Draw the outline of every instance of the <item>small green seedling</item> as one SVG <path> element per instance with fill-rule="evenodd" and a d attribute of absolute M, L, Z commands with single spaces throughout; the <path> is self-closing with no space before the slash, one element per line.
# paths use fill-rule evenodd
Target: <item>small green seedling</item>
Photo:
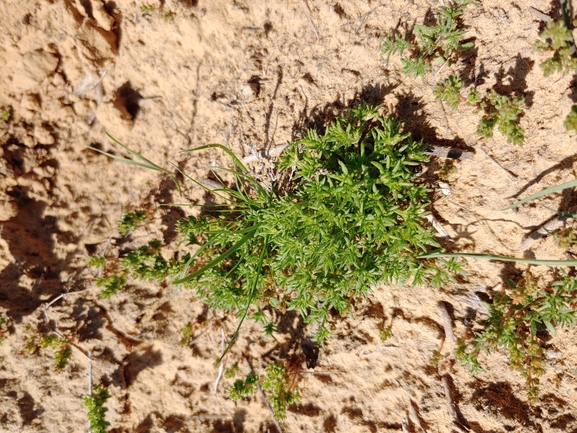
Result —
<path fill-rule="evenodd" d="M 503 350 L 508 353 L 510 365 L 521 373 L 525 379 L 529 397 L 533 400 L 537 399 L 539 392 L 539 378 L 544 374 L 546 345 L 538 333 L 547 331 L 554 336 L 557 328 L 574 325 L 577 313 L 575 299 L 577 292 L 577 280 L 566 275 L 564 280 L 553 282 L 549 288 L 540 288 L 535 280 L 528 273 L 525 278 L 516 284 L 509 282 L 510 289 L 495 293 L 492 304 L 485 304 L 490 314 L 485 328 L 471 338 L 460 341 L 456 353 L 457 359 L 469 368 L 473 374 L 484 371 L 478 360 L 478 356 L 481 351 L 488 352 Z"/>
<path fill-rule="evenodd" d="M 438 81 L 434 89 L 434 92 L 436 99 L 443 100 L 447 103 L 452 110 L 456 110 L 462 98 L 461 95 L 461 89 L 463 88 L 463 84 L 459 77 L 452 75 L 451 74 L 448 78 Z"/>
<path fill-rule="evenodd" d="M 460 29 L 459 17 L 463 14 L 468 5 L 477 5 L 471 0 L 456 0 L 449 6 L 440 6 L 436 11 L 436 22 L 434 26 L 418 25 L 414 27 L 413 35 L 392 33 L 383 40 L 381 51 L 387 57 L 387 62 L 392 54 L 399 54 L 403 65 L 402 70 L 405 75 L 424 78 L 426 74 L 432 67 L 432 63 L 436 61 L 439 65 L 446 64 L 452 64 L 456 62 L 458 52 L 471 48 L 474 43 L 463 41 L 466 31 Z"/>
<path fill-rule="evenodd" d="M 255 373 L 250 371 L 244 380 L 240 379 L 236 380 L 232 386 L 227 388 L 227 392 L 232 400 L 236 401 L 242 398 L 249 398 L 253 395 L 259 381 L 259 377 Z"/>
<path fill-rule="evenodd" d="M 140 6 L 140 8 L 141 12 L 145 15 L 151 16 L 155 11 L 156 10 L 156 6 L 153 4 L 144 4 Z"/>
<path fill-rule="evenodd" d="M 104 299 L 109 298 L 127 285 L 129 276 L 132 275 L 144 281 L 153 280 L 164 280 L 182 271 L 181 263 L 175 259 L 166 260 L 162 255 L 161 250 L 162 243 L 158 239 L 154 239 L 147 244 L 126 254 L 120 258 L 115 257 L 109 258 L 98 256 L 89 256 L 88 265 L 101 270 L 102 276 L 95 278 L 96 286 L 105 288 L 99 295 Z M 136 224 L 149 218 L 149 214 L 143 210 L 138 210 L 125 213 L 123 218 L 118 223 L 119 231 L 125 235 L 128 231 L 136 229 Z M 181 260 L 186 261 L 190 259 L 190 255 L 186 253 Z"/>
<path fill-rule="evenodd" d="M 438 176 L 440 180 L 448 181 L 450 178 L 458 173 L 458 169 L 456 165 L 455 166 L 455 161 L 451 159 L 446 159 L 439 171 Z"/>
<path fill-rule="evenodd" d="M 189 322 L 182 328 L 181 328 L 180 332 L 182 336 L 181 340 L 179 341 L 179 345 L 182 346 L 189 346 L 191 340 L 192 340 L 194 332 L 193 327 L 191 322 Z"/>
<path fill-rule="evenodd" d="M 270 403 L 275 419 L 282 421 L 286 418 L 286 412 L 289 405 L 300 401 L 301 397 L 296 383 L 298 376 L 298 371 L 292 372 L 282 363 L 276 362 L 267 366 L 264 377 L 260 378 L 252 371 L 248 374 L 244 380 L 240 379 L 235 381 L 233 385 L 226 390 L 232 400 L 236 401 L 242 398 L 250 398 L 258 387 L 258 383 L 262 381 L 262 387 L 263 391 L 267 391 L 267 399 Z"/>
<path fill-rule="evenodd" d="M 63 371 L 68 365 L 72 355 L 71 339 L 60 337 L 59 335 L 52 333 L 44 333 L 39 330 L 34 330 L 32 327 L 28 326 L 25 331 L 28 335 L 25 340 L 25 351 L 31 354 L 38 353 L 39 349 L 50 348 L 55 349 L 54 356 L 54 365 L 57 372 Z"/>
<path fill-rule="evenodd" d="M 268 391 L 270 395 L 268 399 L 272 407 L 275 418 L 282 421 L 286 419 L 286 413 L 288 406 L 301 400 L 301 396 L 296 383 L 298 376 L 298 372 L 290 372 L 284 364 L 276 362 L 267 366 L 265 377 L 262 385 L 263 391 Z"/>
<path fill-rule="evenodd" d="M 569 74 L 574 73 L 577 68 L 577 60 L 573 46 L 574 42 L 571 32 L 567 27 L 563 21 L 549 21 L 545 29 L 540 35 L 543 40 L 536 41 L 535 46 L 538 50 L 550 52 L 553 51 L 553 56 L 540 64 L 545 77 L 547 77 L 555 73 L 560 72 L 564 74 Z M 577 24 L 577 21 L 572 24 Z"/>
<path fill-rule="evenodd" d="M 554 235 L 557 241 L 558 245 L 562 248 L 570 249 L 577 244 L 577 231 L 572 227 L 566 227 L 554 233 Z"/>
<path fill-rule="evenodd" d="M 224 373 L 225 377 L 231 379 L 235 377 L 238 372 L 239 368 L 239 367 L 238 363 L 234 363 L 231 367 L 227 368 Z"/>
<path fill-rule="evenodd" d="M 496 125 L 501 133 L 507 138 L 507 142 L 519 145 L 523 145 L 524 135 L 524 131 L 519 125 L 519 119 L 523 112 L 522 108 L 525 102 L 522 96 L 515 97 L 511 96 L 501 95 L 492 89 L 480 103 L 481 108 L 485 109 L 486 113 L 480 121 L 477 130 L 479 134 L 489 138 L 493 137 L 493 131 Z"/>
<path fill-rule="evenodd" d="M 566 15 L 567 23 L 560 21 L 549 21 L 546 28 L 539 36 L 544 40 L 536 40 L 535 47 L 539 50 L 553 53 L 552 57 L 540 64 L 545 77 L 560 72 L 564 75 L 574 73 L 577 69 L 577 57 L 573 35 L 567 25 L 570 21 Z M 570 112 L 564 121 L 564 125 L 567 130 L 577 131 L 577 105 L 573 105 Z M 574 20 L 573 26 L 577 26 L 577 20 Z"/>
<path fill-rule="evenodd" d="M 106 433 L 106 429 L 111 424 L 105 420 L 105 415 L 108 410 L 104 405 L 111 396 L 107 390 L 100 385 L 99 385 L 94 388 L 92 393 L 83 396 L 83 404 L 88 410 L 88 417 L 90 425 L 90 433 Z"/>
<path fill-rule="evenodd" d="M 392 332 L 392 325 L 388 325 L 390 326 L 384 327 L 385 328 L 379 330 L 379 336 L 382 342 L 383 341 L 384 342 L 385 341 L 392 337 L 393 333 Z"/>
<path fill-rule="evenodd" d="M 144 210 L 140 209 L 136 209 L 136 210 L 125 212 L 122 218 L 118 223 L 118 227 L 121 234 L 125 235 L 137 228 L 139 224 L 145 221 L 149 218 L 149 214 Z"/>
<path fill-rule="evenodd" d="M 152 4 L 145 4 L 140 7 L 141 12 L 145 15 L 152 16 L 156 11 L 165 21 L 172 21 L 176 17 L 176 13 L 174 11 L 166 10 L 162 6 L 157 10 L 156 5 Z"/>
<path fill-rule="evenodd" d="M 571 111 L 567 116 L 564 122 L 564 126 L 568 131 L 570 130 L 577 131 L 577 105 L 572 105 L 571 110 Z"/>
<path fill-rule="evenodd" d="M 6 123 L 11 117 L 11 113 L 9 111 L 5 110 L 3 110 L 0 114 L 0 118 L 2 118 Z"/>
<path fill-rule="evenodd" d="M 524 98 L 520 96 L 516 97 L 503 95 L 498 94 L 495 90 L 491 90 L 483 96 L 474 88 L 469 89 L 467 98 L 462 97 L 463 82 L 456 76 L 452 75 L 447 78 L 438 82 L 434 90 L 435 95 L 437 99 L 445 101 L 453 110 L 457 109 L 460 102 L 465 102 L 469 105 L 475 106 L 480 110 L 484 110 L 485 113 L 479 122 L 477 129 L 477 133 L 488 138 L 492 138 L 495 127 L 506 137 L 508 142 L 519 145 L 523 145 L 524 135 L 524 131 L 519 124 L 519 120 L 523 113 Z"/>

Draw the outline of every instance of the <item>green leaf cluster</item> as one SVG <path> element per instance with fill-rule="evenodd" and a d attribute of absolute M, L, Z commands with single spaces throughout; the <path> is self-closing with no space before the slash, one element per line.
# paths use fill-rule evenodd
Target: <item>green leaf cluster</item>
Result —
<path fill-rule="evenodd" d="M 275 362 L 267 366 L 264 380 L 262 386 L 263 390 L 267 391 L 271 394 L 268 398 L 272 408 L 275 418 L 282 421 L 286 418 L 286 411 L 289 405 L 300 401 L 301 396 L 294 380 L 290 375 L 285 365 Z"/>
<path fill-rule="evenodd" d="M 148 217 L 147 211 L 140 209 L 136 209 L 136 210 L 124 213 L 122 219 L 118 223 L 118 227 L 120 232 L 124 235 L 131 231 L 136 229 L 139 224 L 145 221 Z"/>
<path fill-rule="evenodd" d="M 564 126 L 567 130 L 571 131 L 569 130 L 577 131 L 577 105 L 573 105 L 571 108 L 571 111 L 567 116 L 564 122 Z"/>
<path fill-rule="evenodd" d="M 577 60 L 573 48 L 573 38 L 571 32 L 567 27 L 563 21 L 549 21 L 545 29 L 540 35 L 543 40 L 536 41 L 535 45 L 538 50 L 547 51 L 553 51 L 552 57 L 540 64 L 545 77 L 547 77 L 555 73 L 560 72 L 567 74 L 573 73 L 577 67 Z"/>
<path fill-rule="evenodd" d="M 496 293 L 491 304 L 486 304 L 489 315 L 485 328 L 468 341 L 461 340 L 455 357 L 470 368 L 473 374 L 483 371 L 477 357 L 481 351 L 490 353 L 501 349 L 508 353 L 511 366 L 520 372 L 525 379 L 530 399 L 536 399 L 539 392 L 539 379 L 544 373 L 545 362 L 544 357 L 546 351 L 545 342 L 539 337 L 538 332 L 547 331 L 552 335 L 556 335 L 556 328 L 574 325 L 576 320 L 575 297 L 577 293 L 577 279 L 566 275 L 562 281 L 556 281 L 546 289 L 539 288 L 536 282 L 529 275 L 517 284 L 510 282 L 510 290 Z"/>
<path fill-rule="evenodd" d="M 90 433 L 106 433 L 106 428 L 111 424 L 105 420 L 105 415 L 108 410 L 104 405 L 111 396 L 107 390 L 100 385 L 99 385 L 94 388 L 92 394 L 83 395 L 83 404 L 88 410 L 88 417 L 90 425 Z"/>
<path fill-rule="evenodd" d="M 392 54 L 399 54 L 403 65 L 402 70 L 406 76 L 424 77 L 431 68 L 432 61 L 451 64 L 455 62 L 457 53 L 472 47 L 473 43 L 463 41 L 466 31 L 460 29 L 459 18 L 469 4 L 476 5 L 472 0 L 456 0 L 449 6 L 440 6 L 436 11 L 436 22 L 434 26 L 416 25 L 413 32 L 413 38 L 408 38 L 406 34 L 393 33 L 383 40 L 381 51 L 389 59 Z M 403 56 L 406 50 L 408 55 Z"/>
<path fill-rule="evenodd" d="M 250 371 L 244 380 L 240 379 L 236 380 L 232 386 L 227 388 L 227 391 L 230 397 L 234 402 L 242 398 L 247 398 L 252 396 L 258 384 L 259 378 L 255 373 Z"/>
<path fill-rule="evenodd" d="M 456 110 L 458 106 L 461 101 L 461 89 L 463 88 L 463 84 L 460 78 L 451 74 L 450 76 L 445 79 L 438 81 L 434 89 L 435 98 L 439 100 L 444 100 L 449 106 L 452 110 Z"/>
<path fill-rule="evenodd" d="M 507 142 L 519 145 L 523 145 L 524 135 L 524 131 L 519 125 L 519 119 L 523 112 L 522 108 L 525 102 L 522 96 L 515 97 L 511 96 L 501 95 L 492 89 L 485 97 L 479 105 L 485 109 L 486 113 L 480 121 L 477 130 L 478 134 L 490 138 L 492 138 L 495 125 L 503 135 L 507 138 Z"/>
<path fill-rule="evenodd" d="M 226 200 L 215 216 L 192 216 L 179 222 L 178 228 L 187 244 L 196 248 L 195 254 L 187 254 L 179 260 L 165 261 L 160 252 L 160 242 L 154 241 L 121 258 L 121 268 L 96 282 L 107 287 L 105 294 L 116 291 L 125 281 L 125 271 L 142 280 L 174 277 L 173 282 L 193 289 L 213 310 L 238 311 L 243 320 L 253 305 L 252 318 L 267 323 L 263 309 L 273 307 L 282 311 L 297 310 L 307 322 L 319 325 L 316 337 L 321 342 L 331 334 L 326 326 L 334 311 L 343 316 L 349 313 L 356 300 L 366 296 L 373 285 L 382 282 L 443 285 L 459 268 L 454 260 L 422 260 L 417 257 L 439 247 L 432 229 L 425 220 L 429 204 L 427 188 L 416 180 L 419 164 L 427 161 L 422 144 L 411 139 L 410 134 L 402 132 L 400 121 L 380 115 L 377 107 L 362 106 L 351 110 L 326 128 L 323 134 L 312 129 L 287 149 L 279 164 L 279 171 L 292 171 L 294 182 L 290 188 L 277 195 L 267 191 L 248 175 L 241 162 L 232 155 L 238 169 L 232 172 L 237 180 L 236 187 L 213 191 Z M 274 326 L 268 322 L 264 328 L 273 333 Z"/>
<path fill-rule="evenodd" d="M 267 191 L 248 171 L 237 157 L 225 146 L 214 144 L 192 150 L 221 149 L 233 159 L 234 169 L 217 168 L 234 177 L 234 186 L 210 190 L 221 202 L 210 215 L 191 216 L 178 222 L 177 227 L 184 240 L 185 252 L 167 261 L 161 253 L 161 241 L 155 240 L 119 258 L 91 259 L 92 263 L 101 267 L 103 276 L 96 279 L 96 284 L 106 287 L 101 296 L 109 296 L 122 288 L 130 275 L 141 280 L 172 280 L 173 284 L 192 289 L 213 310 L 238 313 L 240 322 L 225 351 L 232 345 L 245 318 L 250 317 L 263 324 L 266 334 L 272 334 L 276 328 L 265 312 L 273 307 L 281 312 L 296 310 L 308 324 L 316 325 L 316 340 L 321 343 L 330 336 L 332 322 L 352 312 L 355 303 L 367 296 L 372 286 L 380 282 L 402 284 L 442 286 L 461 270 L 455 259 L 423 258 L 428 253 L 441 251 L 434 230 L 428 222 L 429 191 L 418 177 L 420 166 L 428 161 L 423 144 L 412 139 L 411 134 L 403 131 L 401 121 L 380 114 L 380 107 L 358 106 L 329 124 L 324 131 L 310 130 L 299 140 L 289 145 L 278 164 L 278 172 L 292 175 L 289 186 L 279 191 Z M 121 145 L 136 159 L 114 158 L 163 172 L 167 171 Z M 233 394 L 242 396 L 254 383 L 244 380 L 233 387 Z M 183 176 L 200 186 L 198 182 L 181 172 Z"/>
<path fill-rule="evenodd" d="M 267 391 L 267 399 L 271 406 L 275 419 L 282 421 L 286 418 L 286 411 L 289 405 L 300 401 L 301 397 L 300 393 L 296 384 L 296 377 L 291 377 L 287 368 L 284 364 L 275 361 L 274 363 L 268 365 L 262 380 L 262 387 L 263 391 Z M 232 400 L 236 401 L 242 398 L 248 398 L 252 396 L 257 388 L 261 378 L 252 371 L 243 379 L 236 380 L 233 385 L 227 388 L 227 392 Z M 226 372 L 227 377 L 233 377 L 236 373 L 239 365 L 235 364 L 231 369 Z"/>
<path fill-rule="evenodd" d="M 55 350 L 54 355 L 54 364 L 56 372 L 60 372 L 65 369 L 68 365 L 72 355 L 71 341 L 54 333 L 45 333 L 35 330 L 29 326 L 25 329 L 28 335 L 25 340 L 25 350 L 31 354 L 37 353 L 42 348 L 51 348 Z"/>
<path fill-rule="evenodd" d="M 518 97 L 508 96 L 499 94 L 493 89 L 483 96 L 475 89 L 471 88 L 466 99 L 466 103 L 485 110 L 485 114 L 480 120 L 477 129 L 477 133 L 488 138 L 492 138 L 495 127 L 497 126 L 500 132 L 506 137 L 508 142 L 519 145 L 523 145 L 524 135 L 524 131 L 519 125 L 519 119 L 523 112 L 524 98 L 520 96 Z M 448 78 L 439 81 L 436 85 L 434 91 L 435 97 L 440 100 L 444 100 L 453 110 L 457 109 L 460 102 L 465 99 L 460 95 L 464 85 L 460 78 L 451 74 Z"/>
<path fill-rule="evenodd" d="M 121 259 L 113 258 L 107 258 L 99 256 L 91 256 L 88 261 L 88 264 L 94 267 L 102 269 L 104 275 L 95 279 L 96 286 L 105 288 L 101 293 L 101 297 L 106 299 L 115 294 L 120 290 L 125 287 L 128 281 L 128 276 L 131 275 L 143 281 L 154 280 L 161 281 L 182 271 L 182 265 L 181 261 L 174 259 L 166 260 L 163 256 L 161 250 L 162 244 L 159 240 L 155 239 L 133 251 L 128 252 Z M 182 263 L 190 259 L 190 255 L 186 255 L 182 259 Z"/>

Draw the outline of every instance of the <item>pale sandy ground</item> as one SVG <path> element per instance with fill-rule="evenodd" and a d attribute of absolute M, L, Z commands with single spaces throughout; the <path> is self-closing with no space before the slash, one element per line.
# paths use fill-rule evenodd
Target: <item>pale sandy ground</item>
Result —
<path fill-rule="evenodd" d="M 109 387 L 109 432 L 274 432 L 276 428 L 260 396 L 234 404 L 224 391 L 233 381 L 222 378 L 214 392 L 218 370 L 212 364 L 237 324 L 235 317 L 221 317 L 168 286 L 136 284 L 109 300 L 101 300 L 92 284 L 93 271 L 86 268 L 87 253 L 139 246 L 156 234 L 175 244 L 174 223 L 185 212 L 157 204 L 187 201 L 201 204 L 208 198 L 190 184 L 180 198 L 170 182 L 153 173 L 113 161 L 85 148 L 90 145 L 114 150 L 103 130 L 155 161 L 173 160 L 194 177 L 207 176 L 209 163 L 227 163 L 220 153 L 182 154 L 183 149 L 209 143 L 227 143 L 240 156 L 293 140 L 307 127 L 321 125 L 356 101 L 383 103 L 391 113 L 406 121 L 406 128 L 429 143 L 474 151 L 473 159 L 455 162 L 458 172 L 448 180 L 453 195 L 443 196 L 434 175 L 444 161 L 434 157 L 429 168 L 436 216 L 454 240 L 446 246 L 454 250 L 563 259 L 565 253 L 548 237 L 522 252 L 521 240 L 552 214 L 535 203 L 515 211 L 501 211 L 521 189 L 525 195 L 574 178 L 575 135 L 565 133 L 562 124 L 575 96 L 570 77 L 544 79 L 538 64 L 546 57 L 532 47 L 543 24 L 529 10 L 530 5 L 548 14 L 553 6 L 545 0 L 508 2 L 484 0 L 463 17 L 476 44 L 458 66 L 484 90 L 492 88 L 525 96 L 529 106 L 521 122 L 527 136 L 524 147 L 511 146 L 498 132 L 492 140 L 476 136 L 477 115 L 468 107 L 455 114 L 434 99 L 430 84 L 400 76 L 397 58 L 386 64 L 378 49 L 385 34 L 399 24 L 421 23 L 436 1 L 198 0 L 151 0 L 158 10 L 145 16 L 138 0 L 3 0 L 0 6 L 0 109 L 11 112 L 10 121 L 0 120 L 0 312 L 12 322 L 0 351 L 0 432 L 87 432 L 86 413 L 81 400 L 88 387 L 88 360 L 76 348 L 70 368 L 57 375 L 49 348 L 34 357 L 22 354 L 26 327 L 46 327 L 75 335 L 77 347 L 92 354 L 92 379 Z M 452 358 L 437 307 L 439 300 L 447 303 L 456 335 L 463 335 L 467 324 L 479 327 L 485 317 L 475 292 L 491 292 L 506 277 L 519 278 L 524 267 L 472 261 L 465 267 L 469 276 L 441 290 L 380 287 L 336 329 L 337 337 L 321 349 L 316 367 L 300 373 L 301 402 L 289 408 L 284 432 L 454 432 L 577 432 L 577 382 L 575 332 L 565 329 L 548 341 L 547 368 L 539 403 L 529 404 L 521 376 L 509 369 L 504 354 L 481 357 L 487 371 L 474 378 Z M 241 373 L 248 373 L 243 354 L 259 374 L 273 360 L 300 354 L 309 334 L 295 315 L 281 319 L 277 339 L 263 339 L 261 329 L 248 323 L 227 359 L 228 365 L 241 358 Z M 115 227 L 125 208 L 147 204 L 158 209 L 150 227 L 122 240 Z M 180 329 L 189 321 L 196 324 L 192 347 L 179 347 Z M 568 210 L 575 200 L 568 194 L 543 200 L 549 206 Z M 379 328 L 393 322 L 393 336 L 383 344 L 379 338 Z M 62 293 L 90 290 L 58 300 L 47 309 L 42 306 Z M 448 387 L 459 428 L 454 425 L 443 381 Z M 439 348 L 445 356 L 438 368 L 430 359 Z"/>

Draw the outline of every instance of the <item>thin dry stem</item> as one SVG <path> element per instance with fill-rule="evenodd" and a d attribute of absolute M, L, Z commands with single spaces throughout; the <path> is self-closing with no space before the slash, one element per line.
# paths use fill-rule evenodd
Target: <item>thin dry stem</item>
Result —
<path fill-rule="evenodd" d="M 305 7 L 304 9 L 310 25 L 318 40 L 320 37 L 317 29 L 314 23 L 310 14 L 310 9 L 306 1 L 307 0 L 302 0 L 302 4 L 303 3 Z"/>
<path fill-rule="evenodd" d="M 446 307 L 445 303 L 442 301 L 437 304 L 439 314 L 440 314 L 442 321 L 446 339 L 453 345 L 457 342 L 452 328 L 452 324 L 451 319 Z"/>
<path fill-rule="evenodd" d="M 415 408 L 415 403 L 411 400 L 409 400 L 408 408 L 410 416 L 421 430 L 425 433 L 427 433 L 427 431 L 422 424 L 422 423 L 416 409 Z"/>
<path fill-rule="evenodd" d="M 224 370 L 224 366 L 225 362 L 221 362 L 220 365 L 218 374 L 214 384 L 213 395 L 214 393 L 215 402 L 216 406 L 219 406 L 218 402 L 217 391 L 219 382 L 222 376 Z M 221 327 L 221 353 L 224 353 L 226 340 L 225 334 L 223 329 Z"/>

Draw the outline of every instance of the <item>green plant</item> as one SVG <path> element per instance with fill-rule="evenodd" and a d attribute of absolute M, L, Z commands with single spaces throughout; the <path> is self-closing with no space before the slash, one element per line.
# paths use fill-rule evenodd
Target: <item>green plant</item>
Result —
<path fill-rule="evenodd" d="M 564 21 L 549 21 L 544 31 L 539 36 L 544 40 L 536 40 L 535 47 L 539 50 L 544 51 L 553 52 L 552 57 L 540 64 L 545 77 L 560 72 L 564 74 L 574 73 L 577 69 L 577 59 L 574 39 L 571 30 L 569 29 L 570 19 L 567 10 L 564 10 Z M 572 130 L 577 131 L 577 105 L 573 105 L 570 112 L 565 119 L 564 126 L 567 130 Z M 573 27 L 577 24 L 577 19 L 572 23 Z"/>
<path fill-rule="evenodd" d="M 105 415 L 108 410 L 104 405 L 111 396 L 107 390 L 100 385 L 97 385 L 94 389 L 92 393 L 83 396 L 83 404 L 88 410 L 88 417 L 90 425 L 90 433 L 106 433 L 106 428 L 111 424 L 105 420 Z"/>
<path fill-rule="evenodd" d="M 6 110 L 3 110 L 0 114 L 0 118 L 7 122 L 11 117 L 11 115 L 10 111 Z"/>
<path fill-rule="evenodd" d="M 141 12 L 145 15 L 152 16 L 156 11 L 165 21 L 173 21 L 177 14 L 173 11 L 167 10 L 162 6 L 157 10 L 156 5 L 152 4 L 145 4 L 140 7 Z"/>
<path fill-rule="evenodd" d="M 459 19 L 468 5 L 477 5 L 472 0 L 456 0 L 449 6 L 440 6 L 436 11 L 436 22 L 434 26 L 416 25 L 413 32 L 414 39 L 406 34 L 400 35 L 393 32 L 383 40 L 381 50 L 388 60 L 392 54 L 399 54 L 403 65 L 402 70 L 406 76 L 412 75 L 416 77 L 420 76 L 424 79 L 426 72 L 431 69 L 431 65 L 433 61 L 443 64 L 451 64 L 455 62 L 457 53 L 472 47 L 473 42 L 464 42 L 463 38 L 466 32 L 460 29 Z M 409 53 L 403 56 L 405 52 Z"/>
<path fill-rule="evenodd" d="M 439 179 L 442 180 L 446 181 L 454 175 L 458 173 L 458 169 L 455 164 L 454 160 L 448 159 L 443 163 L 443 165 L 440 169 L 438 175 Z"/>
<path fill-rule="evenodd" d="M 547 77 L 555 73 L 560 72 L 567 74 L 574 72 L 577 67 L 577 59 L 573 48 L 574 44 L 573 37 L 571 32 L 563 21 L 552 21 L 548 22 L 544 31 L 539 35 L 543 40 L 536 41 L 535 46 L 538 50 L 551 52 L 553 51 L 552 57 L 540 64 L 545 77 Z M 572 24 L 576 25 L 577 21 Z"/>
<path fill-rule="evenodd" d="M 128 252 L 120 258 L 106 258 L 98 256 L 91 256 L 88 261 L 88 265 L 102 269 L 103 275 L 95 279 L 96 286 L 105 288 L 101 293 L 101 297 L 105 299 L 108 298 L 126 286 L 129 276 L 131 275 L 143 281 L 153 280 L 157 280 L 161 281 L 169 277 L 177 275 L 182 269 L 181 267 L 182 263 L 175 259 L 166 260 L 162 255 L 161 250 L 161 242 L 155 239 L 133 251 Z M 189 261 L 190 255 L 184 255 L 182 261 Z"/>
<path fill-rule="evenodd" d="M 188 346 L 190 342 L 192 339 L 194 331 L 193 332 L 193 327 L 191 322 L 189 322 L 180 330 L 182 337 L 180 341 L 179 340 L 179 345 L 184 346 Z"/>
<path fill-rule="evenodd" d="M 489 312 L 487 323 L 483 330 L 475 334 L 472 338 L 460 341 L 456 353 L 457 359 L 469 367 L 473 374 L 484 371 L 478 360 L 480 351 L 491 352 L 502 349 L 508 353 L 511 366 L 522 374 L 525 379 L 529 397 L 534 400 L 539 396 L 539 378 L 543 375 L 545 364 L 544 355 L 546 351 L 545 343 L 539 336 L 539 332 L 546 331 L 555 336 L 557 327 L 574 326 L 577 312 L 576 307 L 577 281 L 568 275 L 561 281 L 554 281 L 550 287 L 543 289 L 538 287 L 537 282 L 528 273 L 524 279 L 516 284 L 509 282 L 510 290 L 495 293 L 492 304 L 485 304 Z"/>
<path fill-rule="evenodd" d="M 268 391 L 267 399 L 270 403 L 275 419 L 282 420 L 286 419 L 286 410 L 290 404 L 300 401 L 301 396 L 296 383 L 298 372 L 291 374 L 286 365 L 275 361 L 266 367 L 265 375 L 261 378 L 251 371 L 244 380 L 240 379 L 235 381 L 233 385 L 226 390 L 232 400 L 236 401 L 241 398 L 248 398 L 253 395 L 258 386 L 261 381 L 263 391 Z M 230 375 L 237 370 L 239 367 L 227 373 Z"/>
<path fill-rule="evenodd" d="M 141 209 L 137 209 L 132 211 L 124 213 L 122 219 L 118 223 L 118 227 L 121 234 L 125 235 L 137 228 L 138 224 L 143 222 L 150 217 L 146 211 Z"/>
<path fill-rule="evenodd" d="M 393 335 L 392 330 L 392 325 L 388 325 L 390 326 L 384 327 L 384 328 L 379 330 L 379 336 L 381 340 L 383 342 L 389 339 Z"/>
<path fill-rule="evenodd" d="M 254 392 L 257 387 L 259 381 L 259 377 L 252 371 L 248 373 L 248 374 L 244 380 L 240 379 L 236 380 L 232 386 L 227 388 L 227 392 L 232 400 L 236 401 L 242 398 L 248 398 L 252 396 Z"/>
<path fill-rule="evenodd" d="M 51 348 L 55 350 L 54 355 L 54 364 L 56 372 L 60 372 L 68 366 L 72 354 L 71 339 L 62 337 L 54 333 L 45 333 L 28 326 L 26 329 L 27 336 L 25 340 L 25 351 L 31 354 L 35 354 L 42 348 Z"/>
<path fill-rule="evenodd" d="M 257 313 L 268 305 L 282 310 L 295 309 L 310 323 L 320 325 L 316 338 L 321 342 L 329 334 L 325 326 L 332 308 L 342 315 L 350 312 L 354 299 L 366 295 L 372 285 L 380 281 L 442 284 L 457 267 L 455 262 L 434 262 L 415 260 L 420 251 L 439 247 L 432 231 L 424 221 L 428 204 L 426 187 L 415 182 L 416 174 L 413 167 L 427 160 L 421 144 L 413 141 L 408 133 L 402 133 L 398 121 L 380 116 L 375 108 L 359 107 L 329 126 L 323 135 L 311 130 L 303 138 L 289 147 L 279 165 L 281 170 L 294 170 L 294 185 L 282 195 L 272 197 L 263 193 L 235 208 L 243 217 L 225 211 L 220 218 L 190 218 L 179 226 L 190 244 L 198 243 L 205 248 L 200 256 L 208 265 L 176 283 L 196 281 L 202 288 L 199 295 L 214 309 L 245 309 L 254 301 Z M 225 252 L 231 252 L 224 260 L 220 259 Z"/>
<path fill-rule="evenodd" d="M 577 244 L 577 231 L 572 227 L 566 227 L 554 233 L 557 242 L 560 247 L 569 249 Z"/>
<path fill-rule="evenodd" d="M 269 399 L 275 418 L 279 420 L 286 420 L 286 411 L 289 405 L 300 401 L 301 397 L 299 390 L 296 384 L 297 374 L 291 375 L 289 371 L 285 365 L 277 362 L 267 366 L 264 380 L 262 386 L 263 390 L 269 391 L 270 395 Z"/>
<path fill-rule="evenodd" d="M 516 97 L 503 95 L 498 94 L 494 89 L 491 90 L 483 96 L 475 89 L 471 88 L 466 99 L 460 94 L 464 84 L 457 76 L 451 75 L 447 78 L 439 81 L 434 89 L 434 93 L 437 99 L 446 101 L 452 110 L 456 110 L 460 102 L 465 100 L 468 105 L 476 106 L 479 109 L 483 109 L 485 113 L 479 122 L 477 129 L 477 133 L 488 138 L 492 137 L 495 126 L 497 126 L 500 132 L 506 137 L 508 142 L 519 145 L 523 145 L 524 135 L 524 131 L 519 125 L 519 119 L 523 112 L 524 98 L 520 96 Z"/>
<path fill-rule="evenodd" d="M 239 369 L 238 363 L 234 363 L 233 365 L 225 370 L 224 374 L 226 378 L 234 378 L 234 377 L 237 373 Z"/>
<path fill-rule="evenodd" d="M 564 127 L 568 130 L 572 130 L 577 131 L 577 105 L 572 105 L 571 110 L 571 111 L 567 116 L 564 122 Z"/>
<path fill-rule="evenodd" d="M 523 145 L 524 135 L 524 131 L 519 125 L 519 119 L 523 112 L 522 108 L 525 102 L 522 96 L 513 97 L 513 96 L 500 95 L 493 89 L 486 94 L 480 105 L 484 109 L 486 113 L 480 121 L 477 130 L 479 134 L 489 138 L 493 137 L 493 131 L 496 125 L 500 132 L 507 138 L 507 142 L 519 145 Z"/>
<path fill-rule="evenodd" d="M 141 12 L 145 15 L 149 15 L 150 16 L 155 12 L 156 8 L 157 7 L 153 4 L 144 4 L 140 6 L 140 8 Z"/>
<path fill-rule="evenodd" d="M 377 108 L 364 106 L 351 110 L 326 128 L 323 135 L 312 129 L 287 149 L 279 164 L 279 171 L 292 171 L 294 181 L 290 188 L 276 193 L 265 190 L 230 151 L 221 145 L 204 146 L 198 149 L 219 148 L 228 153 L 235 163 L 236 170 L 222 169 L 236 178 L 235 187 L 213 190 L 224 202 L 219 208 L 218 216 L 192 216 L 179 222 L 178 227 L 186 243 L 197 249 L 170 263 L 160 255 L 160 243 L 156 241 L 121 259 L 122 266 L 116 272 L 128 272 L 141 279 L 164 279 L 172 276 L 173 283 L 194 289 L 199 297 L 212 309 L 230 312 L 237 311 L 241 318 L 239 326 L 248 315 L 265 325 L 265 330 L 275 330 L 263 310 L 272 306 L 282 311 L 297 309 L 307 323 L 318 324 L 317 340 L 321 342 L 330 335 L 329 324 L 335 312 L 341 315 L 350 313 L 356 299 L 366 296 L 372 286 L 380 281 L 388 282 L 441 285 L 460 269 L 456 261 L 418 259 L 420 255 L 439 246 L 425 218 L 429 203 L 426 186 L 418 183 L 415 167 L 427 161 L 422 144 L 412 140 L 410 134 L 402 132 L 400 122 L 380 115 Z M 238 329 L 228 345 L 234 343 Z"/>
<path fill-rule="evenodd" d="M 461 89 L 463 88 L 463 84 L 459 77 L 451 75 L 449 77 L 443 80 L 438 81 L 434 89 L 434 93 L 436 98 L 440 100 L 444 100 L 449 106 L 452 110 L 456 110 L 458 106 L 461 101 Z"/>

